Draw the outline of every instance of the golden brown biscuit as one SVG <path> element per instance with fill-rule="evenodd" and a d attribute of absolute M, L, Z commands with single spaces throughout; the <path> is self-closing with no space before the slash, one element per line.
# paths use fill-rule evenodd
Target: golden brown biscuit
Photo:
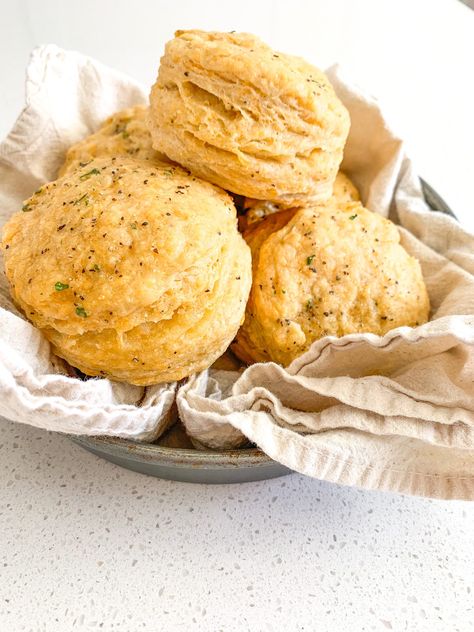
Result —
<path fill-rule="evenodd" d="M 360 201 L 360 194 L 357 188 L 354 184 L 344 172 L 339 171 L 334 182 L 332 196 L 337 203 L 355 202 Z"/>
<path fill-rule="evenodd" d="M 175 380 L 207 367 L 225 351 L 242 321 L 251 281 L 250 250 L 236 229 L 236 210 L 230 197 L 221 189 L 192 176 L 177 166 L 156 163 L 152 165 L 132 159 L 101 158 L 41 188 L 5 226 L 2 241 L 6 270 L 13 298 L 32 322 L 44 332 L 57 354 L 88 375 L 105 375 L 113 379 L 143 385 Z"/>
<path fill-rule="evenodd" d="M 279 204 L 265 200 L 258 200 L 250 198 L 244 198 L 242 204 L 244 215 L 239 216 L 239 227 L 242 232 L 252 224 L 260 221 L 269 215 L 283 210 Z M 360 200 L 360 195 L 357 189 L 350 179 L 341 171 L 339 171 L 334 182 L 332 197 L 338 203 L 351 202 Z M 314 206 L 314 204 L 309 204 L 309 206 Z M 306 207 L 306 204 L 301 205 Z"/>
<path fill-rule="evenodd" d="M 253 254 L 252 259 L 252 267 L 255 275 L 258 265 L 258 254 L 262 245 L 271 234 L 282 229 L 294 216 L 298 211 L 298 209 L 286 209 L 277 213 L 273 213 L 267 216 L 265 220 L 251 225 L 243 234 L 245 239 Z"/>
<path fill-rule="evenodd" d="M 350 124 L 348 112 L 339 100 L 325 74 L 302 59 L 276 52 L 251 34 L 193 31 L 177 31 L 175 38 L 167 43 L 157 79 L 150 96 L 150 126 L 154 148 L 188 168 L 197 175 L 234 193 L 258 199 L 275 201 L 288 208 L 309 200 L 316 202 L 328 199 L 339 167 Z"/>
<path fill-rule="evenodd" d="M 59 172 L 59 176 L 69 173 L 80 167 L 85 165 L 96 157 L 126 156 L 153 162 L 157 160 L 168 162 L 166 157 L 153 149 L 151 137 L 146 121 L 148 116 L 148 108 L 142 104 L 118 112 L 109 117 L 101 126 L 98 131 L 79 142 L 71 146 L 66 155 L 66 159 Z"/>
<path fill-rule="evenodd" d="M 401 325 L 416 326 L 426 321 L 429 313 L 429 300 L 418 261 L 409 255 L 401 245 L 398 230 L 392 222 L 366 209 L 358 202 L 338 204 L 333 199 L 325 205 L 277 213 L 252 226 L 244 235 L 252 251 L 253 263 L 253 283 L 247 307 L 245 321 L 230 349 L 247 363 L 273 360 L 285 366 L 308 349 L 315 340 L 327 335 L 342 336 L 352 333 L 369 332 L 380 335 Z"/>

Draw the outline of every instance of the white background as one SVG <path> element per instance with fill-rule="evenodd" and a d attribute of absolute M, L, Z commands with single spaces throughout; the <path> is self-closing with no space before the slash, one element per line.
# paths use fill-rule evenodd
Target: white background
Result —
<path fill-rule="evenodd" d="M 209 1 L 175 0 L 170 2 L 147 0 L 0 0 L 1 11 L 0 24 L 0 137 L 6 134 L 22 107 L 24 70 L 31 49 L 38 44 L 53 43 L 65 48 L 79 50 L 131 75 L 148 86 L 153 82 L 165 42 L 177 28 L 201 28 L 221 30 L 246 30 L 258 34 L 276 48 L 303 56 L 323 69 L 336 62 L 343 65 L 353 79 L 380 100 L 392 125 L 407 142 L 407 149 L 418 165 L 420 175 L 430 182 L 452 207 L 460 219 L 474 232 L 473 172 L 474 116 L 474 12 L 456 0 L 260 0 Z"/>
<path fill-rule="evenodd" d="M 339 487 L 293 475 L 284 479 L 236 486 L 195 486 L 161 481 L 128 472 L 89 455 L 61 437 L 0 420 L 0 632 L 34 631 L 105 630 L 293 631 L 400 630 L 466 632 L 474 629 L 473 598 L 474 507 L 464 502 L 440 502 Z M 88 54 L 149 84 L 154 78 L 164 43 L 177 27 L 254 31 L 277 48 L 302 55 L 323 68 L 338 60 L 362 87 L 378 97 L 425 178 L 440 192 L 466 226 L 474 230 L 473 176 L 474 106 L 473 91 L 474 13 L 455 0 L 292 1 L 174 2 L 87 0 L 1 1 L 0 23 L 0 136 L 6 134 L 23 105 L 23 71 L 33 46 L 50 42 Z"/>

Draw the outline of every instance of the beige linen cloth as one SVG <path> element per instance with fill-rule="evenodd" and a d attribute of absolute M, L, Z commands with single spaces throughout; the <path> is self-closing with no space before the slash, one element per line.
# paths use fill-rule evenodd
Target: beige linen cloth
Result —
<path fill-rule="evenodd" d="M 175 384 L 143 389 L 101 380 L 81 381 L 67 376 L 65 364 L 51 355 L 43 336 L 15 312 L 2 279 L 0 325 L 0 413 L 8 418 L 53 430 L 83 434 L 108 434 L 150 441 L 174 421 L 171 413 L 175 392 L 180 416 L 195 443 L 216 448 L 238 447 L 251 440 L 277 461 L 304 474 L 334 482 L 442 498 L 474 498 L 474 238 L 449 217 L 429 211 L 422 197 L 418 179 L 400 141 L 387 125 L 376 102 L 345 79 L 337 67 L 327 74 L 351 114 L 352 123 L 343 168 L 359 187 L 365 205 L 399 223 L 403 246 L 420 260 L 432 304 L 431 322 L 416 328 L 398 328 L 381 337 L 370 334 L 323 338 L 285 370 L 274 363 L 256 364 L 243 371 L 210 370 L 194 376 L 178 389 Z M 94 130 L 103 119 L 115 110 L 146 100 L 144 91 L 129 79 L 78 54 L 48 46 L 35 50 L 27 74 L 27 105 L 6 141 L 0 147 L 0 214 L 1 224 L 42 182 L 54 178 L 68 145 Z"/>

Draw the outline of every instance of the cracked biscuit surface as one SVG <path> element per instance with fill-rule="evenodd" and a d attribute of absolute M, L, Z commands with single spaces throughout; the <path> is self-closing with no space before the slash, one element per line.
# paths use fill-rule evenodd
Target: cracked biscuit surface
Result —
<path fill-rule="evenodd" d="M 31 322 L 42 330 L 57 354 L 88 375 L 100 375 L 141 385 L 177 380 L 207 367 L 225 351 L 242 321 L 251 281 L 250 250 L 236 228 L 236 211 L 230 196 L 217 187 L 192 176 L 179 167 L 162 163 L 149 164 L 133 159 L 118 157 L 95 159 L 86 166 L 45 185 L 24 204 L 23 211 L 14 215 L 5 226 L 2 238 L 5 267 L 13 298 Z"/>
<path fill-rule="evenodd" d="M 401 245 L 398 230 L 392 222 L 366 209 L 358 202 L 337 203 L 333 200 L 324 205 L 278 212 L 251 226 L 244 234 L 253 254 L 253 283 L 246 311 L 246 319 L 230 349 L 246 363 L 274 361 L 285 366 L 308 349 L 315 340 L 330 335 L 339 337 L 353 333 L 369 332 L 379 335 L 402 325 L 415 326 L 427 321 L 429 313 L 429 301 L 419 262 L 408 254 Z"/>
<path fill-rule="evenodd" d="M 148 107 L 143 105 L 137 105 L 112 114 L 94 134 L 90 135 L 70 147 L 66 155 L 65 161 L 59 171 L 59 177 L 84 166 L 96 157 L 117 156 L 121 155 L 152 162 L 159 160 L 167 162 L 166 157 L 153 149 L 151 136 L 147 125 Z"/>
<path fill-rule="evenodd" d="M 175 38 L 167 43 L 157 78 L 150 95 L 150 126 L 154 148 L 191 170 L 195 174 L 236 194 L 263 200 L 274 201 L 287 208 L 311 201 L 318 202 L 329 198 L 340 163 L 350 124 L 348 112 L 339 100 L 325 74 L 302 59 L 275 51 L 253 35 L 242 33 L 223 33 L 193 30 L 177 32 Z"/>

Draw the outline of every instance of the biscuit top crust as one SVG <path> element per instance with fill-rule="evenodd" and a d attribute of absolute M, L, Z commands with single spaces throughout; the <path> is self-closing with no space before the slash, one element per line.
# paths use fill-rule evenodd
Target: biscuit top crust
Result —
<path fill-rule="evenodd" d="M 2 241 L 7 276 L 11 284 L 12 295 L 28 316 L 38 327 L 51 327 L 63 333 L 76 334 L 113 327 L 122 332 L 144 321 L 157 321 L 168 318 L 185 302 L 214 284 L 217 274 L 219 254 L 225 242 L 236 233 L 236 212 L 231 198 L 221 189 L 192 176 L 180 167 L 159 163 L 151 165 L 131 159 L 101 158 L 42 187 L 23 206 L 23 211 L 14 215 L 5 226 Z"/>
<path fill-rule="evenodd" d="M 213 73 L 229 82 L 233 81 L 245 90 L 246 86 L 260 91 L 263 97 L 274 96 L 294 107 L 298 107 L 314 114 L 312 122 L 317 123 L 322 114 L 326 114 L 326 105 L 322 99 L 314 99 L 326 93 L 332 97 L 335 93 L 325 74 L 302 58 L 275 51 L 256 36 L 248 33 L 235 33 L 207 32 L 199 30 L 178 30 L 175 34 L 175 38 L 166 44 L 166 55 L 170 55 L 171 60 L 188 69 L 189 80 L 207 73 Z"/>
<path fill-rule="evenodd" d="M 166 157 L 153 149 L 151 135 L 147 125 L 148 107 L 144 105 L 136 105 L 113 114 L 104 121 L 97 131 L 71 146 L 67 152 L 65 161 L 59 171 L 60 176 L 84 166 L 94 158 L 120 156 L 139 159 L 153 162 L 157 160 L 168 162 Z"/>
<path fill-rule="evenodd" d="M 416 326 L 428 320 L 429 302 L 419 263 L 400 244 L 400 235 L 395 225 L 387 219 L 366 209 L 358 202 L 337 204 L 332 202 L 318 207 L 276 213 L 250 228 L 244 235 L 252 251 L 254 274 L 245 323 L 237 337 L 236 353 L 244 359 L 258 361 L 273 360 L 286 366 L 296 357 L 308 349 L 313 341 L 327 335 L 340 336 L 352 333 L 369 332 L 380 335 L 401 325 Z"/>

